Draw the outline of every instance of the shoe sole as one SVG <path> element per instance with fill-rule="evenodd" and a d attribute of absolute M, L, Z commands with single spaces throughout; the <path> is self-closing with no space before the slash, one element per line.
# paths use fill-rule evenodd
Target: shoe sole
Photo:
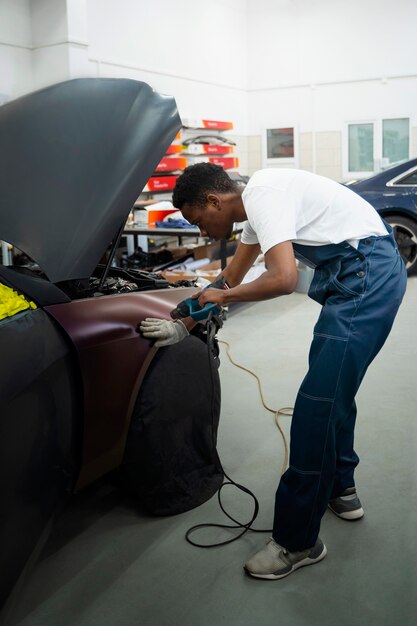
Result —
<path fill-rule="evenodd" d="M 323 549 L 320 555 L 314 559 L 307 558 L 293 565 L 293 567 L 287 572 L 283 574 L 273 574 L 275 573 L 267 574 L 259 574 L 253 573 L 244 567 L 245 571 L 251 576 L 257 578 L 269 580 L 274 580 L 281 579 L 289 575 L 299 568 L 317 563 L 324 559 L 327 554 L 327 548 L 323 543 Z"/>
<path fill-rule="evenodd" d="M 345 520 L 351 521 L 355 521 L 360 519 L 364 516 L 364 512 L 363 508 L 360 508 L 353 511 L 349 511 L 341 513 L 339 513 L 328 504 L 328 508 L 338 517 Z"/>

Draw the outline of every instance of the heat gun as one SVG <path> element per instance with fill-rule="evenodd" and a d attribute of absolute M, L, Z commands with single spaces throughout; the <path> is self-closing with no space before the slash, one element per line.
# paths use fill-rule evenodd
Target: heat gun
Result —
<path fill-rule="evenodd" d="M 204 307 L 200 306 L 197 298 L 187 298 L 178 304 L 176 308 L 170 312 L 172 319 L 176 320 L 182 318 L 190 317 L 196 321 L 206 320 L 210 314 L 217 317 L 221 312 L 221 307 L 215 303 L 206 303 Z M 221 276 L 212 283 L 209 284 L 205 289 L 211 288 L 224 289 L 230 289 L 230 287 L 226 280 Z"/>
<path fill-rule="evenodd" d="M 221 312 L 221 308 L 218 304 L 212 303 L 208 303 L 202 308 L 199 304 L 198 299 L 188 298 L 179 303 L 177 307 L 170 313 L 172 319 L 176 320 L 182 318 L 190 317 L 196 321 L 200 321 L 208 318 L 210 313 L 217 315 Z"/>

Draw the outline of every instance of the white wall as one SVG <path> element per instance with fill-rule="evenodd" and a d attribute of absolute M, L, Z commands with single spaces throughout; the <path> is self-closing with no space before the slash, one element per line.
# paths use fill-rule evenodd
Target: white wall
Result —
<path fill-rule="evenodd" d="M 247 22 L 246 18 L 247 0 L 175 0 L 36 0 L 0 0 L 0 99 L 2 92 L 11 98 L 52 83 L 80 76 L 104 76 L 127 77 L 148 82 L 159 92 L 175 95 L 181 117 L 230 120 L 234 122 L 234 133 L 240 136 L 247 134 Z"/>
<path fill-rule="evenodd" d="M 237 134 L 245 134 L 247 130 L 247 41 L 246 0 L 175 0 L 164 0 L 141 2 L 134 0 L 87 0 L 88 34 L 90 45 L 89 56 L 92 61 L 93 71 L 102 76 L 125 76 L 145 80 L 158 90 L 175 96 L 182 117 L 196 117 L 233 120 Z"/>
<path fill-rule="evenodd" d="M 248 146 L 249 170 L 260 165 L 260 131 L 267 127 L 296 125 L 299 131 L 303 165 L 312 169 L 323 166 L 329 175 L 340 178 L 343 131 L 346 122 L 387 117 L 410 117 L 412 127 L 412 149 L 417 155 L 417 3 L 413 0 L 340 0 L 128 0 L 0 0 L 0 93 L 12 98 L 41 86 L 76 76 L 122 76 L 148 81 L 156 90 L 176 96 L 181 116 L 232 120 L 235 125 L 233 136 L 242 137 L 242 146 Z M 246 141 L 245 135 L 253 136 L 255 141 Z"/>
<path fill-rule="evenodd" d="M 88 67 L 88 44 L 86 38 L 86 13 L 85 0 L 0 0 L 0 99 L 12 99 L 39 87 L 64 80 L 76 75 L 85 75 Z"/>
<path fill-rule="evenodd" d="M 310 164 L 311 169 L 339 179 L 343 176 L 343 160 L 346 150 L 344 135 L 346 122 L 376 120 L 386 118 L 409 117 L 411 127 L 417 127 L 417 3 L 413 0 L 350 0 L 253 0 L 248 1 L 248 134 L 259 136 L 264 128 L 296 125 L 305 146 L 310 145 L 311 156 L 304 150 L 305 162 Z M 411 140 L 411 156 L 415 155 L 415 143 Z M 316 154 L 318 141 L 321 153 Z M 302 133 L 312 133 L 312 139 Z"/>
<path fill-rule="evenodd" d="M 296 124 L 300 132 L 337 130 L 341 131 L 345 122 L 349 121 L 372 120 L 384 117 L 410 117 L 412 126 L 417 126 L 417 67 L 415 77 L 393 78 L 311 85 L 307 86 L 281 87 L 273 89 L 263 89 L 249 90 L 248 96 L 249 116 L 249 134 L 258 134 L 262 128 Z"/>
<path fill-rule="evenodd" d="M 87 20 L 85 0 L 31 0 L 32 55 L 33 73 L 33 88 L 38 88 L 74 77 L 88 76 L 90 71 L 88 60 Z"/>
<path fill-rule="evenodd" d="M 395 75 L 416 74 L 417 24 L 417 3 L 413 0 L 349 0 L 248 0 L 249 37 L 248 42 L 249 55 L 248 59 L 249 85 L 251 89 L 292 85 L 354 80 Z"/>
<path fill-rule="evenodd" d="M 417 53 L 417 3 L 413 0 L 399 0 L 394 4 L 389 0 L 352 0 L 348 3 L 342 0 L 249 0 L 248 7 L 249 34 L 248 41 L 248 79 L 250 98 L 249 126 L 252 133 L 258 132 L 262 124 L 268 124 L 282 117 L 296 117 L 299 121 L 300 130 L 330 130 L 339 129 L 342 120 L 359 119 L 378 116 L 416 115 Z"/>
<path fill-rule="evenodd" d="M 14 98 L 30 90 L 32 85 L 31 48 L 31 25 L 29 0 L 0 0 L 0 96 L 1 100 Z"/>

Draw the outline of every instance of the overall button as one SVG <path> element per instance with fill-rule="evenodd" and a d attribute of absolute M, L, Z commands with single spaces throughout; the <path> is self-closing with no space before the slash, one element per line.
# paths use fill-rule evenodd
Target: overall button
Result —
<path fill-rule="evenodd" d="M 363 278 L 365 276 L 365 272 L 363 271 L 359 271 L 358 273 L 357 271 L 357 276 L 361 278 Z"/>

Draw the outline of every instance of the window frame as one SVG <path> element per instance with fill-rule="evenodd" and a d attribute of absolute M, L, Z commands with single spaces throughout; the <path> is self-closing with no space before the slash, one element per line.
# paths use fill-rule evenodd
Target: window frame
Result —
<path fill-rule="evenodd" d="M 342 164 L 343 162 L 343 176 L 348 179 L 363 179 L 373 175 L 375 171 L 376 153 L 376 142 L 377 132 L 376 130 L 377 120 L 373 119 L 365 119 L 361 120 L 351 120 L 344 123 L 343 144 L 344 146 Z M 349 170 L 349 125 L 372 125 L 373 129 L 373 170 L 369 171 L 364 170 L 362 171 L 353 171 Z"/>
<path fill-rule="evenodd" d="M 262 164 L 263 168 L 285 166 L 298 167 L 299 157 L 299 138 L 297 125 L 294 123 L 285 124 L 281 123 L 280 124 L 270 125 L 262 129 Z M 294 152 L 294 157 L 278 157 L 268 158 L 267 131 L 274 130 L 286 129 L 289 128 L 293 128 Z"/>
<path fill-rule="evenodd" d="M 344 125 L 343 138 L 342 167 L 342 172 L 344 179 L 364 179 L 382 171 L 387 167 L 394 166 L 394 163 L 390 164 L 386 162 L 387 158 L 383 156 L 383 124 L 385 121 L 401 119 L 408 119 L 408 159 L 410 159 L 411 137 L 412 126 L 411 124 L 413 117 L 411 114 L 388 116 L 370 119 L 370 118 L 350 120 L 346 121 Z M 374 136 L 373 149 L 373 171 L 359 171 L 355 172 L 349 170 L 349 125 L 359 125 L 361 124 L 372 124 Z"/>
<path fill-rule="evenodd" d="M 412 132 L 411 119 L 411 115 L 405 115 L 400 117 L 399 116 L 393 117 L 385 117 L 381 118 L 380 122 L 381 128 L 380 127 L 381 153 L 381 163 L 384 159 L 383 155 L 384 131 L 384 122 L 394 120 L 401 120 L 405 119 L 408 120 L 408 154 L 406 160 L 410 160 L 411 136 Z M 389 167 L 394 165 L 393 162 Z"/>

